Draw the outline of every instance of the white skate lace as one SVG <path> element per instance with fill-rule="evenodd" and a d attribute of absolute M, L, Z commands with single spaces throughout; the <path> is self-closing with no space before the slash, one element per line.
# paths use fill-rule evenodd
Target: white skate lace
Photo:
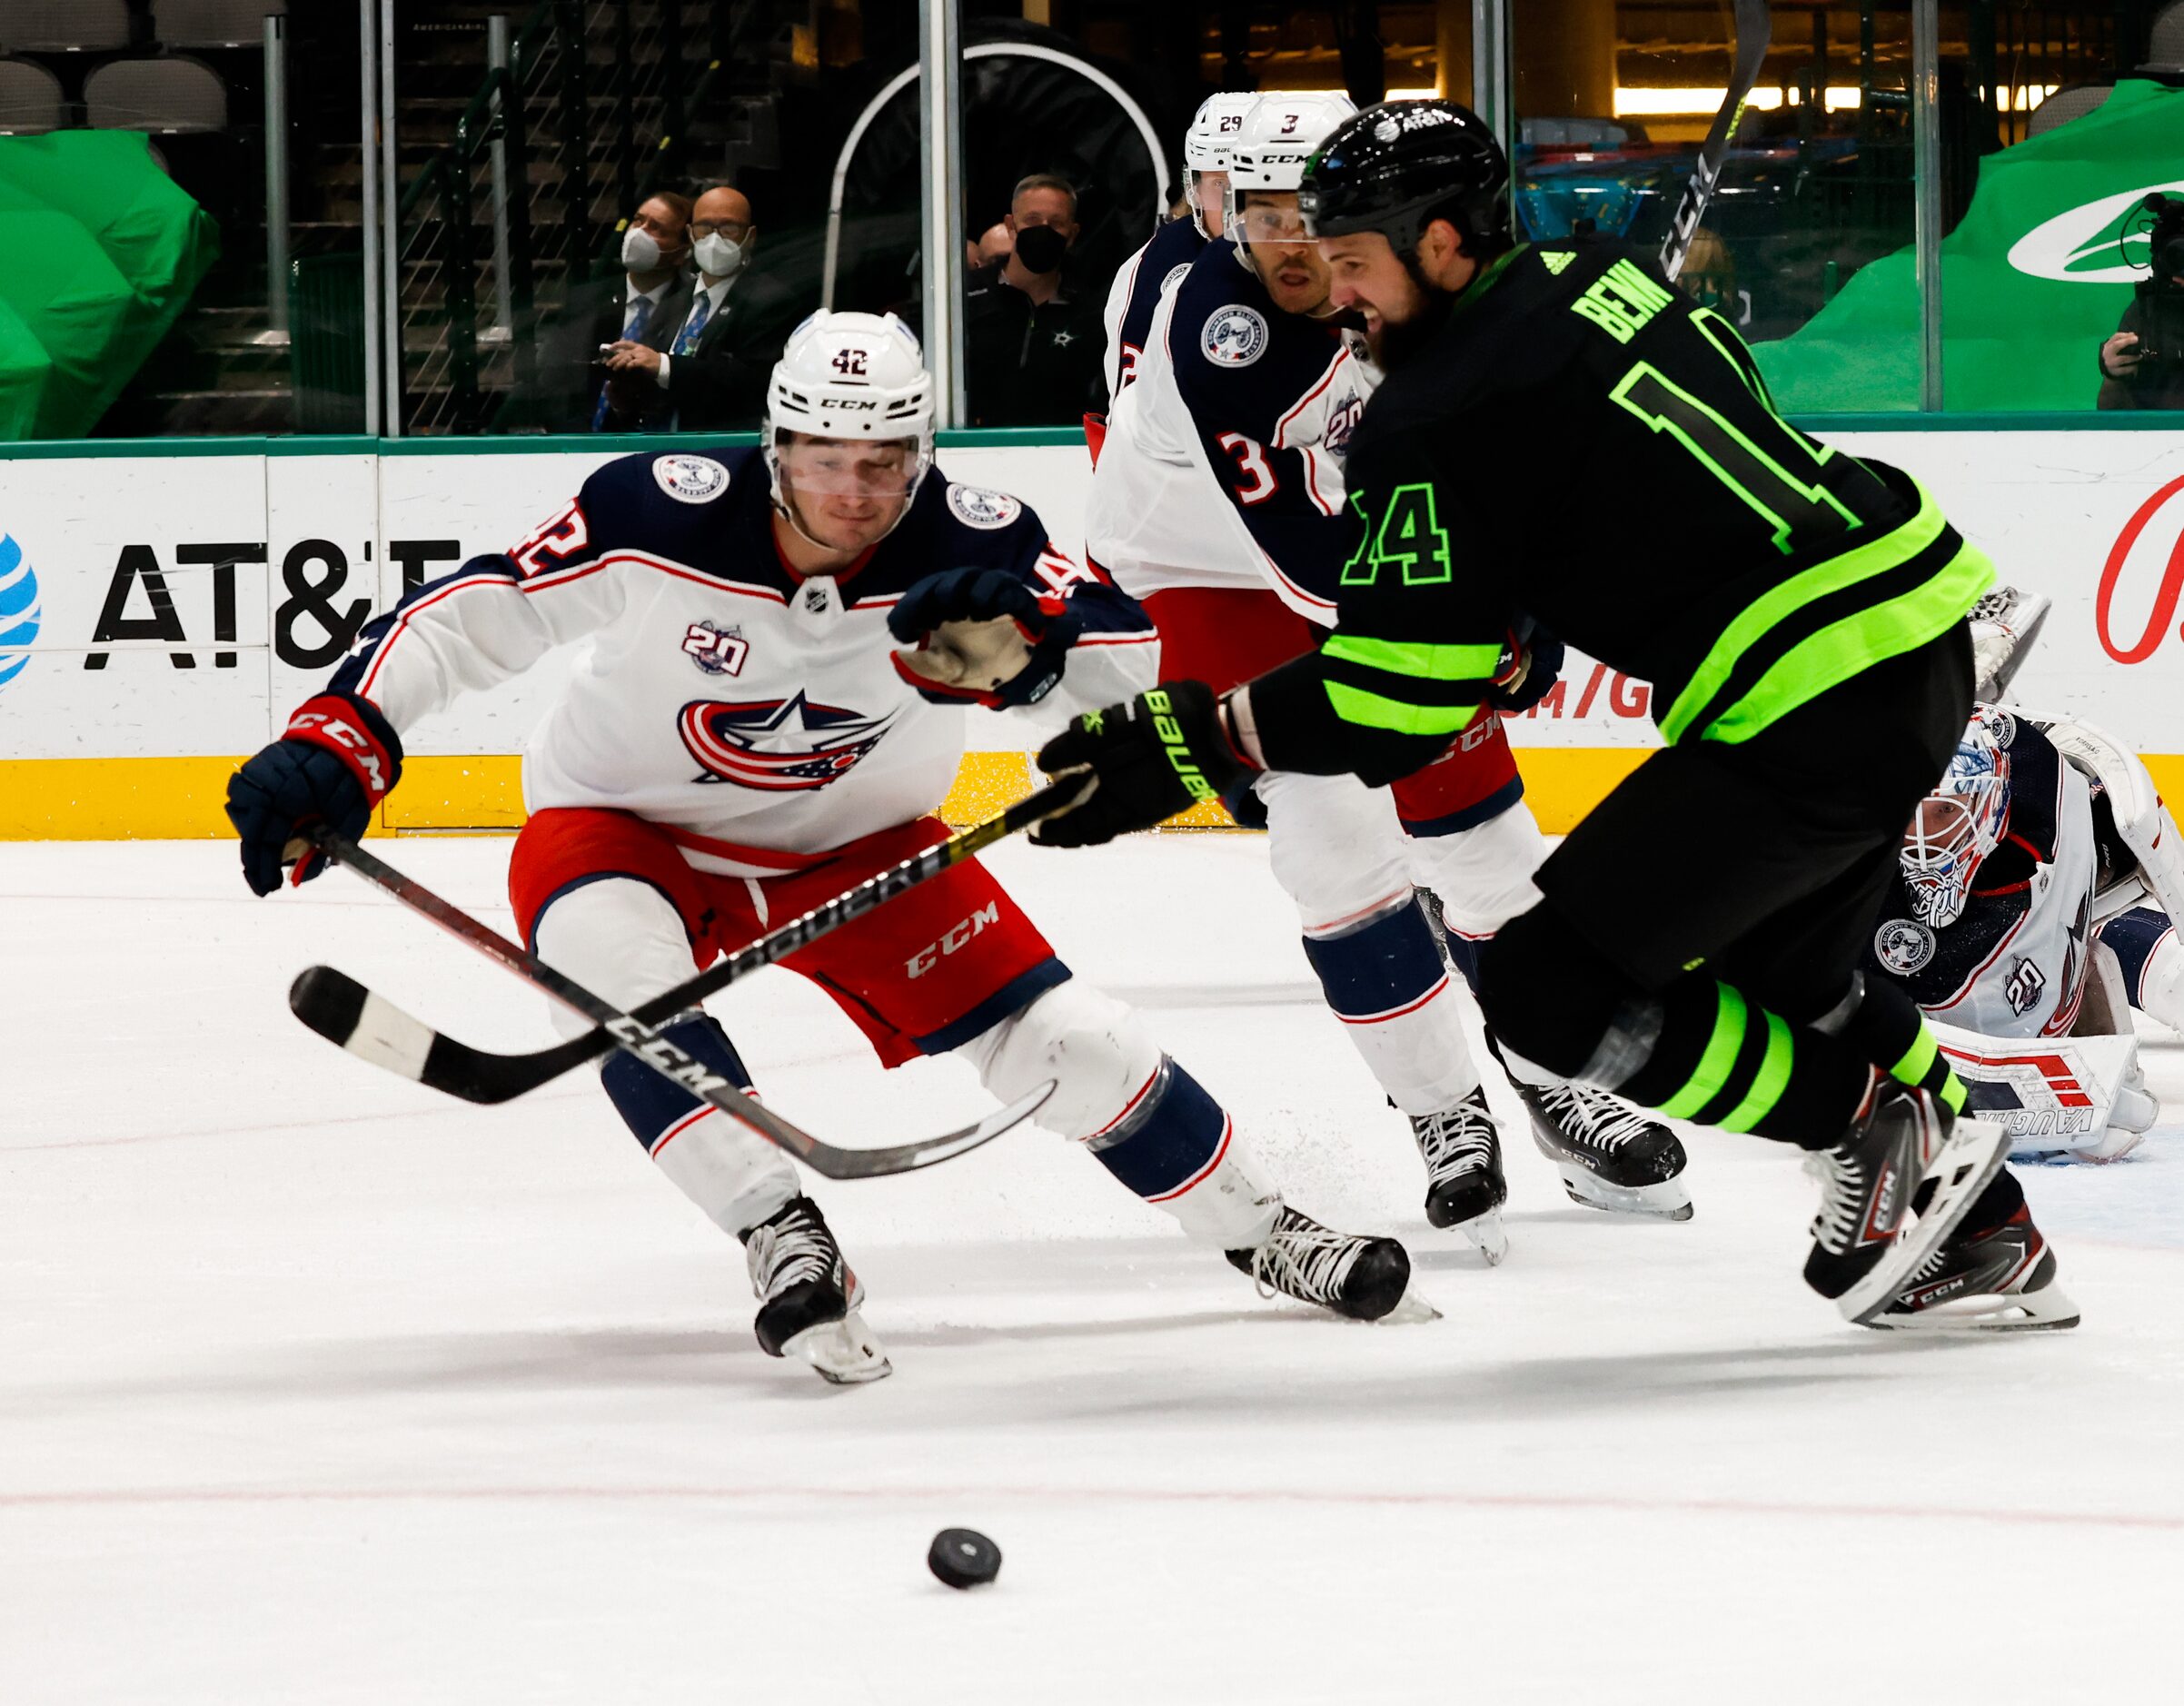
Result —
<path fill-rule="evenodd" d="M 761 1302 L 769 1302 L 795 1284 L 824 1281 L 831 1275 L 839 1255 L 826 1228 L 799 1210 L 792 1209 L 783 1217 L 753 1229 L 747 1246 L 748 1264 L 755 1294 Z"/>
<path fill-rule="evenodd" d="M 1564 1136 L 1602 1152 L 1613 1154 L 1632 1139 L 1646 1136 L 1651 1128 L 1650 1119 L 1608 1093 L 1590 1085 L 1564 1083 L 1534 1087 L 1533 1093 Z"/>
<path fill-rule="evenodd" d="M 1469 1100 L 1413 1119 L 1414 1131 L 1432 1186 L 1467 1172 L 1491 1168 L 1498 1133 L 1490 1116 L 1484 1108 Z"/>
<path fill-rule="evenodd" d="M 1296 1211 L 1284 1208 L 1266 1241 L 1251 1253 L 1251 1271 L 1257 1294 L 1266 1298 L 1279 1293 L 1317 1304 L 1331 1304 L 1338 1298 L 1350 1270 L 1367 1241 L 1319 1225 Z"/>
<path fill-rule="evenodd" d="M 1821 1205 L 1812 1225 L 1813 1240 L 1832 1255 L 1841 1255 L 1849 1248 L 1854 1232 L 1864 1214 L 1866 1194 L 1862 1170 L 1840 1149 L 1808 1153 L 1804 1165 L 1805 1173 L 1821 1182 L 1822 1192 Z"/>

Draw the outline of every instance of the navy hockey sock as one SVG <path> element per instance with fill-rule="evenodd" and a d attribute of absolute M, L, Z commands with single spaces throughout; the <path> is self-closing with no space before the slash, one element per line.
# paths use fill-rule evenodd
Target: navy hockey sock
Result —
<path fill-rule="evenodd" d="M 1390 1017 L 1419 1005 L 1443 983 L 1446 973 L 1429 925 L 1414 902 L 1409 901 L 1343 935 L 1303 938 L 1305 950 L 1321 983 L 1329 1007 L 1349 1023 L 1364 1023 Z"/>
<path fill-rule="evenodd" d="M 1087 1140 L 1096 1157 L 1120 1183 L 1148 1202 L 1158 1203 L 1181 1195 L 1217 1165 L 1230 1132 L 1227 1116 L 1209 1094 L 1181 1066 L 1165 1057 L 1151 1084 L 1136 1104 L 1109 1130 Z"/>
<path fill-rule="evenodd" d="M 1935 1036 L 1922 1013 L 1905 991 L 1894 984 L 1860 975 L 1851 994 L 1829 1014 L 1814 1021 L 1813 1027 L 1859 1048 L 1871 1064 L 1903 1084 L 1930 1092 L 1953 1113 L 1961 1110 L 1967 1096 L 1966 1088 L 1941 1052 Z"/>
<path fill-rule="evenodd" d="M 662 1141 L 693 1114 L 709 1110 L 710 1106 L 623 1051 L 617 1051 L 602 1066 L 602 1084 L 614 1106 L 649 1155 L 655 1151 Z M 753 1081 L 724 1031 L 710 1016 L 695 1015 L 665 1027 L 662 1034 L 705 1066 L 748 1092 Z"/>

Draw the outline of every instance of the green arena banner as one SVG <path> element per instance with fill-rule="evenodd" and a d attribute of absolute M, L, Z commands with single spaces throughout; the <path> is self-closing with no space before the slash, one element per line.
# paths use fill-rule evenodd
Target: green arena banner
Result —
<path fill-rule="evenodd" d="M 2139 209 L 2150 192 L 2184 194 L 2184 91 L 2147 80 L 2126 80 L 2100 108 L 1983 160 L 1971 208 L 1941 244 L 1944 400 L 1950 411 L 2090 410 L 2100 387 L 2096 356 L 2147 272 L 2149 220 Z M 1781 407 L 1790 412 L 1915 411 L 1919 408 L 1920 310 L 1911 248 L 1865 265 L 1798 333 L 1758 346 L 1755 354 Z"/>
<path fill-rule="evenodd" d="M 0 439 L 74 437 L 89 431 L 170 329 L 219 253 L 217 230 L 210 217 L 154 163 L 143 135 L 117 131 L 71 131 L 34 137 L 0 137 Z"/>

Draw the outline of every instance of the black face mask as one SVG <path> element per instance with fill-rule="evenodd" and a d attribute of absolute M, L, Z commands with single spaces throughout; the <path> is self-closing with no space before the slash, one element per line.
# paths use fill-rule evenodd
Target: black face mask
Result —
<path fill-rule="evenodd" d="M 1015 234 L 1014 253 L 1026 271 L 1035 274 L 1049 274 L 1060 266 L 1068 244 L 1064 234 L 1051 225 L 1030 225 L 1020 228 Z"/>

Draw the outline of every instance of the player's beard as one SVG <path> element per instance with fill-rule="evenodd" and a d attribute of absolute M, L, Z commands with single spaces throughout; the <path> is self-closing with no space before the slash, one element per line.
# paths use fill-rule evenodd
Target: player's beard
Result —
<path fill-rule="evenodd" d="M 1457 294 L 1439 290 L 1414 273 L 1419 295 L 1415 312 L 1400 322 L 1383 317 L 1373 352 L 1381 369 L 1391 373 L 1416 358 L 1444 327 L 1457 301 Z"/>

